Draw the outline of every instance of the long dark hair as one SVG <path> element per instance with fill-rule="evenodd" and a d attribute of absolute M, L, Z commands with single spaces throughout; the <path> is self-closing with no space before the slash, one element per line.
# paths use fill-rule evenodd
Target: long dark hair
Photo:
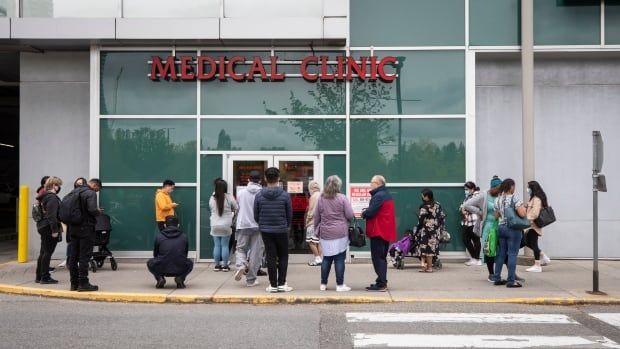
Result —
<path fill-rule="evenodd" d="M 515 186 L 515 181 L 509 177 L 502 182 L 500 186 L 500 190 L 501 194 L 505 195 L 506 193 L 510 191 L 511 188 Z"/>
<path fill-rule="evenodd" d="M 544 191 L 540 185 L 537 181 L 529 181 L 528 183 L 528 187 L 532 192 L 531 197 L 537 197 L 541 200 L 542 204 L 542 207 L 548 207 L 547 197 Z"/>
<path fill-rule="evenodd" d="M 464 184 L 465 189 L 466 188 L 469 189 L 473 189 L 474 191 L 478 191 L 481 189 L 473 182 L 469 181 Z"/>
<path fill-rule="evenodd" d="M 424 197 L 424 196 L 428 198 L 430 200 L 427 202 L 423 201 L 420 206 L 421 209 L 424 205 L 433 205 L 435 201 L 434 199 L 434 195 L 432 190 L 428 188 L 424 188 L 421 192 L 422 196 Z"/>
<path fill-rule="evenodd" d="M 227 185 L 226 181 L 220 178 L 216 178 L 214 181 L 214 193 L 213 195 L 215 199 L 217 207 L 218 215 L 222 216 L 224 209 L 224 205 L 226 197 L 227 189 Z"/>

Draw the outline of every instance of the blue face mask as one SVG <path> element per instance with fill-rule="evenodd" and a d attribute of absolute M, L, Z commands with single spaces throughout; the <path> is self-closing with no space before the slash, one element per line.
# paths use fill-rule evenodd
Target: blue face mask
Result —
<path fill-rule="evenodd" d="M 529 188 L 527 189 L 528 195 L 529 196 L 531 197 L 532 195 L 532 190 Z"/>
<path fill-rule="evenodd" d="M 469 190 L 465 190 L 464 193 L 465 197 L 469 196 L 470 194 Z"/>

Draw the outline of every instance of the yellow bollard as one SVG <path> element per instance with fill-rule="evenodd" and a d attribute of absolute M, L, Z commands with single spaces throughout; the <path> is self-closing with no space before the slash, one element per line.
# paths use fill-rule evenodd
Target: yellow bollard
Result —
<path fill-rule="evenodd" d="M 28 214 L 29 200 L 28 202 L 29 194 L 29 187 L 22 185 L 19 192 L 18 233 L 18 262 L 23 263 L 27 262 L 28 258 Z"/>

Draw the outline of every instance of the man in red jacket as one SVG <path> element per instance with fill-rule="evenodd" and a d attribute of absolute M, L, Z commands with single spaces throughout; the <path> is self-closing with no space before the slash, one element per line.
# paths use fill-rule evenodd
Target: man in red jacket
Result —
<path fill-rule="evenodd" d="M 380 175 L 374 175 L 371 180 L 370 185 L 372 189 L 370 192 L 371 198 L 368 208 L 362 212 L 362 216 L 366 221 L 366 225 L 367 235 L 370 239 L 370 246 L 372 263 L 377 276 L 375 283 L 366 288 L 367 291 L 380 292 L 385 292 L 387 289 L 387 255 L 390 242 L 396 240 L 396 229 L 394 203 L 391 195 L 387 189 L 385 178 Z"/>

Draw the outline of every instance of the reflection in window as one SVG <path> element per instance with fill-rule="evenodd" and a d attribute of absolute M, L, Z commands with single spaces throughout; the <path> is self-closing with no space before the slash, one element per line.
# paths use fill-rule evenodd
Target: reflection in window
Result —
<path fill-rule="evenodd" d="M 600 45 L 600 0 L 536 0 L 534 3 L 534 43 L 537 45 Z"/>
<path fill-rule="evenodd" d="M 335 150 L 345 150 L 345 120 L 299 119 L 212 119 L 202 120 L 201 129 L 201 150 L 231 150 L 278 151 Z"/>
<path fill-rule="evenodd" d="M 390 73 L 396 72 L 399 76 L 395 81 L 388 83 L 379 81 L 373 82 L 364 82 L 354 79 L 351 84 L 351 115 L 366 115 L 381 114 L 385 115 L 438 114 L 465 114 L 465 56 L 462 50 L 453 51 L 375 51 L 375 55 L 388 56 L 396 56 L 400 65 L 391 68 Z M 352 52 L 353 56 L 369 55 L 369 52 Z"/>
<path fill-rule="evenodd" d="M 367 182 L 373 174 L 383 174 L 392 182 L 460 182 L 464 180 L 465 174 L 465 119 L 353 119 L 351 123 L 351 172 L 352 182 Z"/>
<path fill-rule="evenodd" d="M 101 153 L 100 172 L 103 181 L 114 182 L 160 182 L 167 177 L 179 182 L 195 182 L 196 172 L 196 122 L 192 120 L 168 120 L 146 119 L 141 120 L 121 119 L 105 119 L 101 121 L 100 140 Z"/>

